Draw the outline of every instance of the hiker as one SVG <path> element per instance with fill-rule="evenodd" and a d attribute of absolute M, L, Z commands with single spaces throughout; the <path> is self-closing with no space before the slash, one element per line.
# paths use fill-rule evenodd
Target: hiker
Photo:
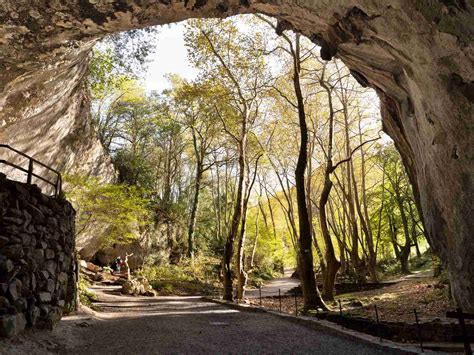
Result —
<path fill-rule="evenodd" d="M 122 264 L 123 263 L 120 255 L 112 262 L 111 267 L 112 271 L 115 272 L 120 273 Z"/>

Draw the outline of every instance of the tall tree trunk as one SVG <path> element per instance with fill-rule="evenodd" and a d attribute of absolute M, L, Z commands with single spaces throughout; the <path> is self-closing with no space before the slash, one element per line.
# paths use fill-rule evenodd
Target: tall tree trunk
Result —
<path fill-rule="evenodd" d="M 301 90 L 300 79 L 300 60 L 299 35 L 296 35 L 295 49 L 293 52 L 293 62 L 294 66 L 293 79 L 294 88 L 297 101 L 298 114 L 300 130 L 300 146 L 297 164 L 295 171 L 295 176 L 298 212 L 299 232 L 298 244 L 299 248 L 299 258 L 300 276 L 302 285 L 305 309 L 309 309 L 317 307 L 327 308 L 321 298 L 317 288 L 313 265 L 312 241 L 311 228 L 307 206 L 306 197 L 305 172 L 306 171 L 308 155 L 308 132 L 303 95 Z"/>
<path fill-rule="evenodd" d="M 350 256 L 352 265 L 358 280 L 362 278 L 360 274 L 361 272 L 361 261 L 359 255 L 359 232 L 355 208 L 355 204 L 353 192 L 352 176 L 353 172 L 353 163 L 352 159 L 348 159 L 346 169 L 347 189 L 348 187 L 347 196 L 347 201 L 349 212 L 349 221 L 351 228 L 351 232 L 352 248 Z M 344 98 L 343 107 L 345 142 L 346 157 L 351 155 L 351 149 L 349 131 L 349 124 L 347 108 Z M 345 95 L 343 91 L 341 95 Z"/>
<path fill-rule="evenodd" d="M 247 272 L 245 270 L 244 260 L 245 254 L 244 256 L 246 237 L 246 224 L 247 218 L 248 204 L 244 201 L 239 238 L 238 244 L 236 272 L 237 276 L 237 299 L 240 300 L 244 299 L 245 288 L 248 278 Z"/>
<path fill-rule="evenodd" d="M 401 272 L 405 274 L 410 274 L 408 260 L 410 255 L 411 247 L 411 241 L 407 218 L 406 215 L 403 204 L 403 200 L 398 189 L 395 189 L 395 195 L 398 207 L 399 207 L 405 239 L 405 243 L 401 248 L 400 258 L 399 259 L 401 267 Z"/>
<path fill-rule="evenodd" d="M 248 275 L 245 269 L 245 250 L 247 222 L 248 206 L 251 193 L 255 180 L 257 174 L 258 164 L 260 157 L 256 158 L 254 173 L 252 179 L 250 179 L 250 170 L 247 162 L 247 180 L 245 186 L 245 192 L 243 202 L 243 207 L 239 239 L 238 246 L 238 250 L 236 270 L 238 282 L 237 297 L 239 300 L 244 298 L 245 289 L 248 279 Z"/>
<path fill-rule="evenodd" d="M 421 252 L 419 247 L 418 238 L 418 234 L 416 230 L 417 228 L 417 220 L 413 206 L 410 200 L 408 203 L 409 207 L 409 211 L 411 220 L 411 228 L 412 240 L 414 244 L 416 252 L 417 257 L 420 258 L 421 256 Z"/>
<path fill-rule="evenodd" d="M 327 221 L 326 206 L 333 183 L 330 179 L 330 174 L 332 170 L 332 160 L 328 158 L 325 174 L 324 186 L 320 197 L 319 208 L 321 230 L 326 246 L 326 268 L 325 277 L 323 281 L 323 288 L 322 295 L 324 300 L 334 300 L 334 291 L 335 279 L 340 266 L 340 263 L 335 256 L 335 253 L 329 230 Z"/>
<path fill-rule="evenodd" d="M 243 205 L 243 193 L 246 170 L 246 155 L 247 133 L 247 117 L 244 117 L 241 126 L 241 132 L 239 146 L 239 158 L 238 156 L 239 172 L 236 197 L 231 225 L 227 238 L 224 250 L 223 260 L 222 264 L 224 293 L 223 299 L 229 301 L 233 301 L 233 285 L 231 264 L 233 255 L 234 246 L 234 242 L 237 235 L 242 213 Z"/>
<path fill-rule="evenodd" d="M 332 161 L 334 128 L 334 112 L 331 89 L 327 83 L 325 82 L 323 76 L 320 79 L 320 84 L 325 90 L 328 96 L 329 110 L 329 127 L 328 144 L 326 160 L 326 166 L 324 176 L 324 184 L 319 201 L 319 213 L 321 229 L 326 248 L 326 265 L 325 276 L 323 282 L 323 299 L 328 300 L 334 300 L 334 293 L 335 279 L 341 263 L 336 259 L 334 248 L 329 231 L 326 211 L 326 207 L 333 184 L 330 177 L 335 168 Z"/>
<path fill-rule="evenodd" d="M 190 217 L 188 229 L 188 256 L 193 263 L 194 260 L 194 240 L 195 228 L 199 203 L 199 197 L 202 177 L 203 173 L 202 172 L 202 163 L 198 162 L 198 166 L 196 167 L 195 188 Z"/>

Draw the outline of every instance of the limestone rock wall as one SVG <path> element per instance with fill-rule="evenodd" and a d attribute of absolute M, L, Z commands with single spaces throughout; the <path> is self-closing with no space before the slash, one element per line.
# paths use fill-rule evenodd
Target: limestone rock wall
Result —
<path fill-rule="evenodd" d="M 74 153 L 67 140 L 88 142 L 87 130 L 72 130 L 73 127 L 85 127 L 87 103 L 82 90 L 87 62 L 87 55 L 94 41 L 111 33 L 154 25 L 180 21 L 192 17 L 223 17 L 241 13 L 263 13 L 278 18 L 280 29 L 295 29 L 321 46 L 321 57 L 326 60 L 337 57 L 344 61 L 361 84 L 376 89 L 381 99 L 384 129 L 393 139 L 402 156 L 415 189 L 418 205 L 421 209 L 430 244 L 448 266 L 453 293 L 458 303 L 466 310 L 474 313 L 474 143 L 474 4 L 472 0 L 224 0 L 47 0 L 43 1 L 21 0 L 3 0 L 0 4 L 0 123 L 0 140 L 21 137 L 23 146 L 34 148 L 46 126 L 49 139 L 60 137 L 54 158 L 62 161 L 61 151 Z M 70 130 L 78 134 L 67 135 Z"/>
<path fill-rule="evenodd" d="M 66 200 L 46 196 L 35 186 L 12 181 L 0 173 L 0 336 L 14 336 L 27 327 L 51 328 L 62 316 L 63 309 L 70 309 L 74 306 L 76 291 L 76 282 L 74 248 L 74 227 L 75 211 Z"/>

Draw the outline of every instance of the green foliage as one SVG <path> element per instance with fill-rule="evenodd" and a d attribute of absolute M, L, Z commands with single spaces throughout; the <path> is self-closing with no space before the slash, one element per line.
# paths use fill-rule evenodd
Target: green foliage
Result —
<path fill-rule="evenodd" d="M 113 92 L 119 90 L 122 84 L 127 80 L 131 80 L 131 76 L 126 74 L 114 74 L 115 63 L 112 51 L 108 49 L 101 51 L 95 48 L 92 52 L 89 68 L 88 84 L 92 94 L 92 98 L 96 100 L 105 98 Z"/>
<path fill-rule="evenodd" d="M 98 300 L 97 295 L 92 291 L 88 288 L 92 285 L 83 277 L 81 277 L 79 283 L 78 288 L 80 303 L 89 307 L 93 304 L 92 303 Z"/>
<path fill-rule="evenodd" d="M 95 225 L 94 233 L 100 233 L 101 240 L 104 247 L 112 245 L 115 243 L 126 244 L 132 242 L 137 236 L 137 231 L 148 222 L 148 201 L 142 198 L 140 192 L 137 187 L 120 184 L 116 184 L 102 183 L 98 180 L 94 178 L 89 178 L 77 175 L 66 175 L 64 178 L 66 189 L 66 195 L 73 205 L 76 210 L 76 233 L 79 234 L 86 232 L 90 232 L 89 228 Z"/>

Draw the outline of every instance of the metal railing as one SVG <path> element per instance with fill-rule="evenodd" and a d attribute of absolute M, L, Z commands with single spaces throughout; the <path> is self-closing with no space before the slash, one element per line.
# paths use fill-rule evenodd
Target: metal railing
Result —
<path fill-rule="evenodd" d="M 28 168 L 22 167 L 5 159 L 0 159 L 0 164 L 7 165 L 23 172 L 27 174 L 27 184 L 32 184 L 32 178 L 34 177 L 52 186 L 54 190 L 54 197 L 58 197 L 62 190 L 62 182 L 61 175 L 59 172 L 45 164 L 18 150 L 6 144 L 0 144 L 0 149 L 6 149 L 28 159 Z M 49 180 L 45 177 L 37 174 L 33 171 L 36 164 L 54 173 L 56 177 L 55 182 Z"/>

